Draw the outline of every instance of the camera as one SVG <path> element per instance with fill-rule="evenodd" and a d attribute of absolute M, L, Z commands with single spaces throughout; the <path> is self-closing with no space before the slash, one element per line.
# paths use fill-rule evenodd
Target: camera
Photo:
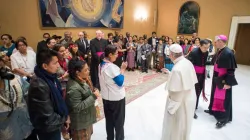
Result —
<path fill-rule="evenodd" d="M 13 80 L 15 77 L 15 75 L 10 71 L 11 70 L 5 67 L 1 67 L 3 68 L 0 68 L 0 78 L 2 79 L 9 80 Z"/>

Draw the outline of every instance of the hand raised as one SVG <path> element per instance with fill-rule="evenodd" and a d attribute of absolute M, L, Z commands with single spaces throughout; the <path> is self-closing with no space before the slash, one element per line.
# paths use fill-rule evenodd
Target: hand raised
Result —
<path fill-rule="evenodd" d="M 124 70 L 127 68 L 128 63 L 127 62 L 123 62 L 121 66 L 121 69 Z"/>

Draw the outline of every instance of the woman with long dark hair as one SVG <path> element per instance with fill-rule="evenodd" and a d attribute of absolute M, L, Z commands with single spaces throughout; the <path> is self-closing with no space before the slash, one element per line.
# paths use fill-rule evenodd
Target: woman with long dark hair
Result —
<path fill-rule="evenodd" d="M 60 66 L 58 70 L 57 71 L 57 75 L 62 87 L 63 92 L 63 96 L 65 99 L 66 90 L 66 86 L 68 79 L 68 67 L 69 59 L 66 55 L 66 47 L 64 45 L 60 44 L 56 44 L 54 48 L 54 52 L 55 50 L 58 54 L 58 62 Z"/>
<path fill-rule="evenodd" d="M 69 44 L 69 51 L 71 55 L 72 58 L 77 58 L 81 60 L 84 60 L 84 54 L 80 51 L 77 43 L 71 43 L 73 44 Z"/>
<path fill-rule="evenodd" d="M 108 45 L 105 49 L 105 53 L 104 53 L 102 61 L 99 66 L 99 78 L 101 89 L 101 93 L 103 101 L 104 108 L 104 112 L 106 119 L 106 124 L 107 140 L 114 140 L 114 138 L 117 140 L 123 140 L 124 138 L 124 132 L 125 110 L 125 98 L 124 77 L 124 73 L 126 69 L 127 65 L 127 62 L 123 62 L 121 66 L 121 69 L 116 65 L 113 63 L 117 58 L 118 54 L 118 50 L 116 46 L 114 45 Z M 113 134 L 115 130 L 116 134 Z"/>

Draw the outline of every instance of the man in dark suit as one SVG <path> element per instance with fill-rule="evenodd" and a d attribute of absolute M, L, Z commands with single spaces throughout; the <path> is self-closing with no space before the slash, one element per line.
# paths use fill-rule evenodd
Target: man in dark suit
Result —
<path fill-rule="evenodd" d="M 47 44 L 46 41 L 49 37 L 50 39 L 50 34 L 48 33 L 44 33 L 43 36 L 43 40 L 39 42 L 38 41 L 37 48 L 37 52 L 45 48 L 47 48 Z"/>
<path fill-rule="evenodd" d="M 115 41 L 115 39 L 119 39 L 119 32 L 117 31 L 115 31 L 115 34 L 113 38 Z"/>
<path fill-rule="evenodd" d="M 129 41 L 130 33 L 128 32 L 126 32 L 126 37 L 124 39 L 125 47 L 128 41 Z"/>
<path fill-rule="evenodd" d="M 129 32 L 126 32 L 126 37 L 124 39 L 124 49 L 126 49 L 126 45 L 129 40 L 130 34 Z M 125 51 L 124 54 L 124 61 L 126 61 L 127 55 L 127 51 Z"/>
<path fill-rule="evenodd" d="M 78 45 L 79 51 L 80 51 L 85 55 L 83 56 L 86 61 L 87 61 L 88 54 L 89 50 L 89 44 L 87 39 L 85 38 L 84 37 L 84 33 L 82 32 L 80 32 L 78 33 L 79 39 L 78 39 L 74 42 Z"/>
<path fill-rule="evenodd" d="M 148 40 L 148 44 L 152 46 L 152 52 L 149 60 L 150 64 L 149 65 L 149 69 L 151 69 L 152 67 L 152 65 L 151 62 L 153 58 L 153 68 L 156 68 L 155 65 L 156 67 L 155 63 L 156 59 L 156 52 L 157 48 L 156 47 L 158 43 L 158 38 L 156 36 L 156 32 L 152 32 L 152 38 L 151 36 Z"/>

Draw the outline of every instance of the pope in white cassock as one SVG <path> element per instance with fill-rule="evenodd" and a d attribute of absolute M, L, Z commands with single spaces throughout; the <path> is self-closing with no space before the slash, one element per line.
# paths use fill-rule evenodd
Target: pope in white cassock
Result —
<path fill-rule="evenodd" d="M 166 87 L 167 92 L 168 90 L 168 95 L 166 104 L 163 127 L 162 136 L 161 140 L 189 140 L 190 131 L 194 113 L 195 109 L 196 99 L 196 95 L 194 90 L 195 88 L 195 84 L 198 82 L 195 70 L 193 64 L 183 56 L 182 49 L 181 45 L 176 44 L 170 45 L 170 59 L 174 62 L 174 66 L 171 73 L 165 68 L 161 70 L 168 74 L 169 78 Z"/>

